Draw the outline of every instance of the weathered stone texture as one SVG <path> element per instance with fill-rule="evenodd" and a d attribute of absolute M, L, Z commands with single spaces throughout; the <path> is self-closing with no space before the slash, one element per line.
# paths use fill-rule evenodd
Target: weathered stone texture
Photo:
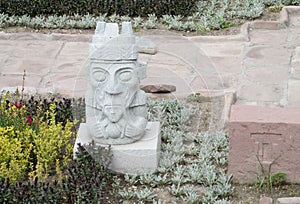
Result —
<path fill-rule="evenodd" d="M 273 199 L 268 197 L 262 197 L 261 199 L 260 197 L 259 204 L 273 204 Z"/>
<path fill-rule="evenodd" d="M 278 198 L 278 200 L 276 200 L 280 203 L 278 204 L 300 204 L 300 197 L 287 197 L 283 198 Z"/>
<path fill-rule="evenodd" d="M 153 85 L 142 85 L 140 86 L 141 90 L 145 91 L 147 93 L 168 93 L 176 91 L 176 86 L 172 85 L 162 84 L 155 84 Z"/>
<path fill-rule="evenodd" d="M 299 150 L 300 148 L 300 107 L 290 108 L 274 108 L 254 106 L 238 105 L 232 105 L 229 123 L 229 138 L 230 142 L 229 153 L 229 166 L 228 172 L 236 178 L 242 183 L 254 182 L 258 175 L 262 173 L 260 162 L 267 171 L 272 164 L 271 174 L 278 172 L 287 173 L 287 181 L 300 182 L 300 170 L 299 172 L 300 154 Z"/>

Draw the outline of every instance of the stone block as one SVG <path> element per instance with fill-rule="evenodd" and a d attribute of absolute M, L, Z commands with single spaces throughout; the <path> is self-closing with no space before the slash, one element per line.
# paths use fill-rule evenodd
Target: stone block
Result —
<path fill-rule="evenodd" d="M 142 53 L 154 55 L 157 53 L 157 46 L 149 39 L 142 37 L 140 37 L 136 39 L 137 43 L 137 45 L 139 53 Z"/>
<path fill-rule="evenodd" d="M 268 197 L 262 197 L 261 199 L 260 197 L 259 204 L 273 204 L 273 199 Z"/>
<path fill-rule="evenodd" d="M 300 197 L 286 197 L 284 198 L 279 198 L 276 200 L 280 203 L 278 204 L 300 204 Z"/>
<path fill-rule="evenodd" d="M 288 82 L 288 106 L 299 106 L 300 102 L 300 96 L 299 92 L 300 88 L 300 80 L 293 79 L 289 79 Z"/>
<path fill-rule="evenodd" d="M 176 91 L 176 86 L 172 85 L 164 84 L 153 84 L 151 85 L 142 85 L 140 86 L 141 90 L 145 91 L 147 93 L 168 93 Z"/>
<path fill-rule="evenodd" d="M 160 127 L 160 122 L 148 122 L 145 135 L 141 139 L 136 142 L 128 144 L 118 145 L 111 145 L 111 149 L 113 156 L 111 170 L 120 173 L 127 173 L 131 174 L 136 173 L 155 172 L 158 166 L 159 162 L 161 144 Z M 77 143 L 82 145 L 91 143 L 92 139 L 88 133 L 87 128 L 85 123 L 81 123 L 78 134 L 75 144 L 74 149 L 74 154 L 77 149 Z"/>
<path fill-rule="evenodd" d="M 253 106 L 241 105 L 233 105 L 231 108 L 231 112 L 229 122 L 229 158 L 228 173 L 233 175 L 240 183 L 251 183 L 256 181 L 257 175 L 262 175 L 262 165 L 267 172 L 271 164 L 271 174 L 281 172 L 287 174 L 287 181 L 300 183 L 299 165 L 300 161 L 300 134 L 300 107 L 277 108 Z"/>

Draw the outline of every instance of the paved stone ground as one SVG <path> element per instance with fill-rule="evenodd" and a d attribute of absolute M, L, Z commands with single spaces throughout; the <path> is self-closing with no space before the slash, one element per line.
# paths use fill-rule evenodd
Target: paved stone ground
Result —
<path fill-rule="evenodd" d="M 285 7 L 281 13 L 281 18 L 276 21 L 267 22 L 263 21 L 256 21 L 244 24 L 239 35 L 231 36 L 208 36 L 186 37 L 169 32 L 154 34 L 145 32 L 136 34 L 152 40 L 158 46 L 158 53 L 154 55 L 140 54 L 140 59 L 148 62 L 148 76 L 141 84 L 175 84 L 178 90 L 172 94 L 176 97 L 184 97 L 194 92 L 206 93 L 225 92 L 229 90 L 237 90 L 237 104 L 246 104 L 276 106 L 299 106 L 300 100 L 300 7 Z M 42 93 L 58 93 L 71 97 L 77 97 L 84 96 L 87 81 L 85 77 L 85 65 L 87 61 L 89 43 L 91 39 L 91 35 L 52 34 L 48 35 L 35 33 L 16 33 L 10 34 L 0 33 L 0 91 L 4 87 L 11 87 L 22 86 L 23 73 L 26 69 L 25 86 L 28 91 Z"/>

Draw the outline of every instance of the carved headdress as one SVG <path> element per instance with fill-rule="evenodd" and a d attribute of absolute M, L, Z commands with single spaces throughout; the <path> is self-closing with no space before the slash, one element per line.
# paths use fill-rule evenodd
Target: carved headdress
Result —
<path fill-rule="evenodd" d="M 118 24 L 112 23 L 98 22 L 96 30 L 90 48 L 89 57 L 90 61 L 88 69 L 90 80 L 90 87 L 86 96 L 86 114 L 88 128 L 93 139 L 97 142 L 105 144 L 124 144 L 133 142 L 139 139 L 143 136 L 147 122 L 146 117 L 146 96 L 144 92 L 139 89 L 139 84 L 141 79 L 145 78 L 146 74 L 146 64 L 138 62 L 138 51 L 135 39 L 130 22 L 123 22 L 120 33 Z"/>

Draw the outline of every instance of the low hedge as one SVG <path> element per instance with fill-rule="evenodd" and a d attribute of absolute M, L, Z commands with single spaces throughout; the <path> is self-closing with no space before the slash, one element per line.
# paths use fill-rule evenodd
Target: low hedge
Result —
<path fill-rule="evenodd" d="M 115 13 L 120 15 L 137 16 L 145 17 L 149 14 L 155 13 L 157 16 L 161 16 L 165 14 L 176 15 L 181 15 L 186 16 L 192 13 L 196 7 L 196 3 L 199 1 L 183 0 L 0 0 L 0 13 L 19 16 L 24 15 L 34 16 L 41 15 L 70 15 L 79 14 L 83 15 L 88 14 L 104 14 L 111 15 Z"/>

